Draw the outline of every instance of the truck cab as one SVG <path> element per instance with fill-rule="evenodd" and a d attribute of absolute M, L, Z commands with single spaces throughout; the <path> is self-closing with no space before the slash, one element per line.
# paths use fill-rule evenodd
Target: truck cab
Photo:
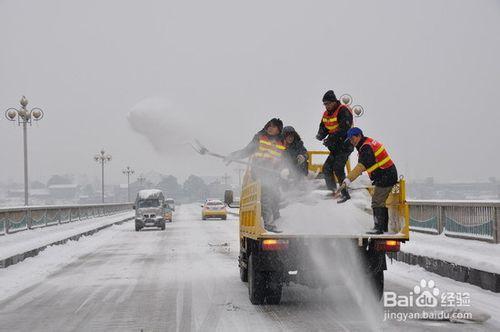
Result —
<path fill-rule="evenodd" d="M 145 227 L 157 227 L 165 231 L 165 217 L 168 208 L 163 194 L 161 190 L 153 189 L 143 190 L 138 192 L 134 206 L 135 212 L 135 230 L 138 231 Z"/>

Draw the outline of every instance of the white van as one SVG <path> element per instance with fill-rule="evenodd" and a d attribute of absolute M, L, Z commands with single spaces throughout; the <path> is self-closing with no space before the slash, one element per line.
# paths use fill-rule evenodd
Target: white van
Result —
<path fill-rule="evenodd" d="M 152 189 L 148 190 L 142 190 L 138 192 L 134 206 L 136 212 L 135 219 L 135 230 L 138 231 L 145 227 L 157 227 L 165 231 L 165 214 L 167 206 L 162 190 Z"/>

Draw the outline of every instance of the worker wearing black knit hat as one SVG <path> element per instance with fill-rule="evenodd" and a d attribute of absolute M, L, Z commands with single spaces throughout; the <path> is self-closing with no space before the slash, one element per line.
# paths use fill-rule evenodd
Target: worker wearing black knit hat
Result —
<path fill-rule="evenodd" d="M 295 129 L 291 126 L 284 127 L 282 132 L 286 149 L 285 154 L 293 176 L 295 179 L 299 179 L 308 174 L 308 156 L 307 151 L 302 140 L 300 136 Z"/>
<path fill-rule="evenodd" d="M 349 142 L 345 142 L 347 132 L 353 125 L 353 116 L 352 111 L 349 106 L 341 104 L 337 98 L 333 90 L 328 90 L 324 95 L 322 100 L 326 110 L 324 112 L 321 120 L 316 138 L 322 142 L 331 151 L 323 166 L 323 173 L 327 187 L 332 193 L 336 191 L 337 185 L 335 176 L 340 184 L 345 178 L 345 172 L 344 168 L 349 157 L 353 150 L 353 146 Z M 338 202 L 341 203 L 351 198 L 347 190 L 342 190 L 342 195 Z"/>

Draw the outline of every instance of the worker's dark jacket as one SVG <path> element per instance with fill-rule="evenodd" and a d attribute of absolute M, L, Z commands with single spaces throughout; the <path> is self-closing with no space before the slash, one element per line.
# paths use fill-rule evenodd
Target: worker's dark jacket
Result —
<path fill-rule="evenodd" d="M 339 126 L 337 131 L 331 134 L 329 134 L 328 130 L 323 122 L 320 123 L 319 128 L 317 135 L 317 138 L 321 140 L 327 138 L 325 144 L 330 151 L 335 152 L 352 152 L 354 148 L 349 142 L 345 142 L 347 135 L 347 131 L 352 127 L 353 123 L 353 118 L 352 114 L 346 106 L 342 106 L 337 116 L 338 126 Z M 330 113 L 333 114 L 334 110 Z"/>
<path fill-rule="evenodd" d="M 303 142 L 298 134 L 294 133 L 295 138 L 293 142 L 286 148 L 285 155 L 289 164 L 293 166 L 298 173 L 306 174 L 309 172 L 307 167 L 308 163 L 308 157 L 307 150 L 305 147 Z M 299 155 L 303 155 L 306 161 L 301 164 L 298 163 L 297 158 Z"/>
<path fill-rule="evenodd" d="M 395 185 L 398 181 L 398 176 L 396 167 L 397 166 L 393 165 L 386 169 L 378 168 L 371 173 L 371 178 L 372 182 L 375 186 L 384 187 L 389 187 Z M 358 163 L 360 163 L 367 169 L 375 165 L 376 161 L 374 153 L 372 149 L 367 145 L 362 146 L 366 140 L 366 137 L 363 137 L 360 141 L 356 147 L 359 154 L 358 159 Z"/>

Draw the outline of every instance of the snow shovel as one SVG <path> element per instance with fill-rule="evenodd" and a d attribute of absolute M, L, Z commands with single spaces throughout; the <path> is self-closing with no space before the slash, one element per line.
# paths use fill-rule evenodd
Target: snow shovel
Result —
<path fill-rule="evenodd" d="M 195 138 L 195 142 L 196 146 L 192 144 L 190 144 L 193 149 L 197 152 L 202 155 L 210 155 L 214 157 L 219 158 L 224 160 L 227 156 L 215 153 L 209 150 L 196 139 Z M 244 161 L 239 160 L 235 160 L 233 161 L 240 164 L 249 165 L 249 163 Z"/>
<path fill-rule="evenodd" d="M 341 194 L 342 189 L 343 189 L 341 185 L 333 194 L 333 199 L 339 198 Z M 370 188 L 368 187 L 361 187 L 351 188 L 347 187 L 348 191 L 359 190 L 366 190 Z"/>
<path fill-rule="evenodd" d="M 195 138 L 195 142 L 196 146 L 192 144 L 190 144 L 193 149 L 197 152 L 202 155 L 209 155 L 223 160 L 227 157 L 226 156 L 216 153 L 213 152 L 209 150 L 202 144 L 196 139 Z M 279 176 L 281 177 L 282 176 L 281 172 L 274 169 L 260 166 L 251 164 L 250 162 L 239 160 L 231 160 L 231 162 L 240 163 L 238 164 L 248 165 L 254 168 L 264 169 L 264 170 L 275 173 Z"/>

